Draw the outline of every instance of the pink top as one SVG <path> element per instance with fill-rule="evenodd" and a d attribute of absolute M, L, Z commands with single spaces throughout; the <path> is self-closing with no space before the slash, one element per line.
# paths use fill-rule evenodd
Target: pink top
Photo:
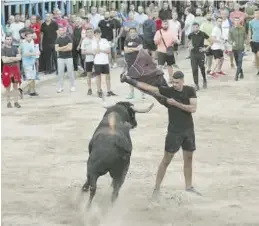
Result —
<path fill-rule="evenodd" d="M 246 16 L 247 15 L 243 12 L 239 11 L 234 11 L 230 13 L 230 19 L 233 23 L 235 17 L 236 18 L 240 18 L 240 21 L 243 26 Z"/>
<path fill-rule="evenodd" d="M 178 40 L 176 36 L 177 35 L 172 35 L 172 32 L 168 29 L 169 30 L 165 30 L 161 29 L 156 32 L 154 39 L 154 41 L 157 46 L 157 51 L 159 52 L 166 53 L 168 47 L 173 46 L 174 43 Z M 165 44 L 164 43 L 162 39 L 162 38 L 163 35 L 163 38 L 165 42 Z M 162 35 L 161 37 L 161 33 L 163 34 Z M 161 32 L 160 34 L 160 30 Z M 166 47 L 165 45 L 166 44 Z"/>

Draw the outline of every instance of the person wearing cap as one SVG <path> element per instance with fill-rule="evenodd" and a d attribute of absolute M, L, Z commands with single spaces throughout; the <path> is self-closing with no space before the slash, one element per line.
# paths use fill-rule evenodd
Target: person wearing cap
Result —
<path fill-rule="evenodd" d="M 164 105 L 168 110 L 168 115 L 169 121 L 165 143 L 164 156 L 159 166 L 156 178 L 156 182 L 153 194 L 153 198 L 156 198 L 159 193 L 161 184 L 165 175 L 167 168 L 175 154 L 182 148 L 183 151 L 184 167 L 185 187 L 186 191 L 201 195 L 192 185 L 192 166 L 193 154 L 196 149 L 195 134 L 192 113 L 195 113 L 197 108 L 197 98 L 195 89 L 193 87 L 184 85 L 184 74 L 180 71 L 176 71 L 173 75 L 171 82 L 172 87 L 164 86 L 156 87 L 133 79 L 128 76 L 125 76 L 125 80 L 130 84 L 140 89 L 158 96 L 159 95 L 165 97 Z"/>
<path fill-rule="evenodd" d="M 199 85 L 198 70 L 200 68 L 201 73 L 203 78 L 203 88 L 207 89 L 207 83 L 205 67 L 205 56 L 204 52 L 206 51 L 204 43 L 205 39 L 209 40 L 210 36 L 205 33 L 206 32 L 200 31 L 200 27 L 198 23 L 196 22 L 192 24 L 193 29 L 193 33 L 192 31 L 188 36 L 188 38 L 190 41 L 191 46 L 190 47 L 191 64 L 193 76 L 194 81 L 196 90 L 197 91 L 200 89 Z"/>

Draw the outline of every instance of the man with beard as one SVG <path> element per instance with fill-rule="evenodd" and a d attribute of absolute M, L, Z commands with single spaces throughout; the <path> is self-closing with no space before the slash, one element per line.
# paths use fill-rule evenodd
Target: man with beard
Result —
<path fill-rule="evenodd" d="M 120 32 L 121 28 L 121 24 L 119 20 L 115 17 L 117 17 L 117 12 L 114 10 L 113 9 L 110 13 L 111 22 L 113 29 L 113 37 L 112 50 L 111 55 L 113 63 L 112 67 L 114 68 L 117 67 L 116 58 L 117 60 L 117 54 L 118 40 L 118 36 Z"/>
<path fill-rule="evenodd" d="M 211 38 L 207 34 L 201 31 L 200 31 L 198 23 L 194 23 L 193 26 L 193 33 L 189 34 L 188 38 L 191 42 L 191 64 L 194 82 L 195 83 L 196 91 L 200 90 L 199 86 L 198 69 L 200 68 L 203 79 L 203 88 L 206 89 L 207 87 L 207 82 L 205 68 L 205 57 L 204 52 L 206 51 L 204 47 L 204 40 Z"/>
<path fill-rule="evenodd" d="M 206 21 L 201 25 L 200 30 L 207 34 L 210 37 L 212 33 L 213 28 L 214 26 L 212 20 L 212 15 L 211 13 L 207 13 L 206 17 L 207 21 Z M 204 44 L 204 45 L 207 50 L 205 53 L 206 55 L 207 73 L 208 75 L 211 71 L 213 57 L 213 54 L 211 49 L 210 47 L 210 43 L 209 41 L 205 39 Z"/>
<path fill-rule="evenodd" d="M 45 72 L 45 74 L 50 74 L 57 70 L 57 61 L 55 49 L 55 42 L 57 38 L 57 35 L 58 27 L 57 23 L 52 20 L 50 14 L 46 14 L 46 21 L 42 24 L 41 29 L 41 40 L 40 49 L 42 52 L 42 58 L 43 64 L 42 62 L 43 69 Z"/>
<path fill-rule="evenodd" d="M 15 108 L 19 108 L 21 107 L 19 103 L 18 102 L 18 95 L 19 97 L 18 90 L 18 83 L 21 83 L 21 76 L 19 68 L 19 61 L 21 60 L 21 56 L 18 51 L 16 47 L 12 45 L 12 37 L 7 35 L 5 38 L 5 45 L 2 47 L 1 52 L 1 58 L 3 62 L 2 81 L 3 84 L 6 89 L 7 105 L 8 108 L 12 108 L 11 101 L 10 103 L 11 95 L 11 84 L 13 84 L 14 104 Z"/>
<path fill-rule="evenodd" d="M 164 1 L 163 3 L 163 7 L 159 12 L 159 18 L 162 20 L 166 20 L 171 19 L 172 15 L 172 11 L 169 7 L 168 2 Z"/>
<path fill-rule="evenodd" d="M 175 154 L 182 148 L 183 152 L 185 185 L 185 191 L 195 193 L 193 194 L 202 195 L 192 186 L 192 166 L 193 154 L 196 149 L 195 134 L 192 113 L 195 113 L 197 108 L 197 98 L 195 90 L 192 87 L 184 85 L 184 74 L 180 71 L 178 71 L 173 74 L 171 84 L 172 82 L 172 87 L 161 86 L 157 87 L 132 79 L 128 76 L 125 76 L 127 83 L 131 84 L 140 89 L 157 95 L 161 95 L 165 97 L 165 101 L 164 105 L 168 108 L 168 119 L 169 117 L 168 129 L 166 138 L 163 158 L 158 168 L 155 186 L 153 194 L 153 198 L 157 198 L 160 191 L 160 187 L 168 167 Z"/>
<path fill-rule="evenodd" d="M 127 68 L 128 68 L 133 65 L 136 59 L 140 49 L 142 48 L 142 39 L 138 36 L 137 29 L 138 28 L 130 28 L 129 30 L 129 34 L 125 41 L 125 45 L 124 49 L 125 53 L 125 59 L 127 64 Z M 133 86 L 130 86 L 130 92 L 127 98 L 128 99 L 133 99 L 134 97 L 134 90 Z M 142 97 L 144 97 L 143 95 Z"/>
<path fill-rule="evenodd" d="M 82 68 L 84 68 L 84 61 L 81 52 L 81 43 L 82 39 L 81 35 L 82 33 L 81 18 L 77 17 L 75 21 L 75 27 L 73 33 L 73 50 L 72 48 L 73 61 L 74 71 L 77 72 L 78 70 L 78 58 L 79 58 Z"/>
<path fill-rule="evenodd" d="M 153 14 L 152 12 L 148 12 L 149 14 L 149 19 L 144 22 L 143 27 L 143 48 L 147 50 L 150 56 L 154 56 L 152 57 L 155 58 L 155 54 L 156 46 L 154 42 L 154 38 L 156 31 L 156 23 L 152 14 Z"/>

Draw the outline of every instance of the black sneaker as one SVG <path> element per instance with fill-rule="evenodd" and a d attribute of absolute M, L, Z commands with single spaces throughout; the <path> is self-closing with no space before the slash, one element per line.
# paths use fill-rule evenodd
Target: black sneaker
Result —
<path fill-rule="evenodd" d="M 39 96 L 39 94 L 35 92 L 33 93 L 28 94 L 31 96 Z"/>
<path fill-rule="evenodd" d="M 92 89 L 88 89 L 87 95 L 92 95 Z"/>
<path fill-rule="evenodd" d="M 17 102 L 15 102 L 14 105 L 16 108 L 21 108 L 20 104 Z"/>
<path fill-rule="evenodd" d="M 197 91 L 201 90 L 200 89 L 199 85 L 195 85 L 195 90 Z"/>
<path fill-rule="evenodd" d="M 204 81 L 203 84 L 203 88 L 206 89 L 207 89 L 207 82 Z"/>
<path fill-rule="evenodd" d="M 10 102 L 7 103 L 7 108 L 12 108 L 12 106 Z"/>
<path fill-rule="evenodd" d="M 107 97 L 114 96 L 118 96 L 116 94 L 111 91 L 110 91 L 108 92 L 107 93 Z"/>
<path fill-rule="evenodd" d="M 244 79 L 244 74 L 242 72 L 240 75 L 240 79 Z"/>
<path fill-rule="evenodd" d="M 235 76 L 235 81 L 238 81 L 239 80 L 238 76 Z"/>
<path fill-rule="evenodd" d="M 98 91 L 97 93 L 99 98 L 102 98 L 103 96 L 103 92 L 102 91 Z"/>

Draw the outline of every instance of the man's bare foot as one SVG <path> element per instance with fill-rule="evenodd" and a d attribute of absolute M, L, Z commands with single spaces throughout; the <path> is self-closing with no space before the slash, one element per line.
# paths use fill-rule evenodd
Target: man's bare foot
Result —
<path fill-rule="evenodd" d="M 192 185 L 191 187 L 187 188 L 186 189 L 187 192 L 190 192 L 200 196 L 202 196 L 202 194 L 196 190 Z"/>

